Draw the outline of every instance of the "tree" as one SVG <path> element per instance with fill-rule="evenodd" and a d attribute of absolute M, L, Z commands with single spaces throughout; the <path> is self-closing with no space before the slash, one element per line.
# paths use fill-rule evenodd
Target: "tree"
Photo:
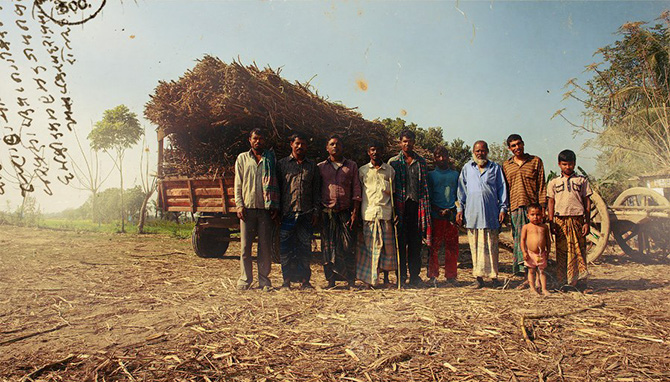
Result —
<path fill-rule="evenodd" d="M 650 27 L 644 22 L 625 23 L 617 32 L 622 37 L 617 41 L 598 50 L 595 54 L 602 58 L 602 62 L 588 65 L 586 71 L 593 76 L 584 85 L 572 78 L 565 86 L 569 89 L 563 98 L 576 100 L 584 104 L 583 123 L 574 123 L 562 114 L 565 109 L 558 110 L 554 116 L 561 116 L 573 126 L 576 132 L 585 133 L 590 136 L 586 144 L 602 151 L 598 158 L 598 170 L 604 173 L 605 179 L 622 181 L 639 172 L 670 168 L 670 11 L 665 11 L 659 19 L 661 23 Z"/>
<path fill-rule="evenodd" d="M 150 174 L 149 169 L 149 155 L 150 151 L 145 141 L 146 134 L 144 134 L 142 141 L 142 152 L 139 164 L 140 166 L 141 186 L 144 193 L 145 193 L 139 214 L 138 225 L 138 233 L 144 233 L 144 227 L 148 202 L 156 188 L 156 182 L 157 180 L 155 174 Z"/>
<path fill-rule="evenodd" d="M 490 142 L 492 143 L 488 143 L 489 149 L 488 159 L 500 165 L 505 161 L 510 158 L 512 154 L 510 152 L 505 141 L 504 143 Z"/>
<path fill-rule="evenodd" d="M 445 141 L 454 168 L 459 170 L 471 159 L 472 155 L 471 147 L 464 143 L 466 142 L 459 138 L 455 138 L 450 142 L 446 143 Z"/>
<path fill-rule="evenodd" d="M 442 127 L 430 127 L 426 129 L 420 127 L 414 123 L 407 124 L 405 120 L 398 118 L 394 119 L 386 118 L 381 121 L 393 137 L 397 140 L 401 132 L 405 129 L 413 131 L 416 135 L 416 145 L 423 156 L 426 155 L 430 160 L 432 157 L 432 153 L 437 146 L 444 145 L 449 151 L 453 167 L 459 170 L 471 157 L 470 147 L 460 138 L 455 138 L 450 142 L 446 142 L 443 137 Z M 387 155 L 396 155 L 397 151 L 394 151 L 395 147 L 391 150 L 387 150 Z"/>
<path fill-rule="evenodd" d="M 140 186 L 135 186 L 121 192 L 120 188 L 109 188 L 99 192 L 96 198 L 98 213 L 100 220 L 105 223 L 109 223 L 118 218 L 118 214 L 121 207 L 121 199 L 124 199 L 124 216 L 132 221 L 139 220 L 141 206 L 143 202 L 145 193 Z M 79 212 L 72 212 L 77 215 L 90 217 L 92 212 L 93 196 L 91 195 L 87 201 L 82 206 L 78 208 Z"/>
<path fill-rule="evenodd" d="M 427 129 L 422 128 L 414 123 L 407 124 L 405 120 L 399 118 L 393 119 L 387 118 L 380 121 L 389 131 L 392 137 L 397 141 L 401 132 L 406 129 L 413 131 L 416 135 L 416 146 L 425 150 L 430 153 L 439 145 L 444 143 L 442 129 L 438 127 L 431 127 Z"/>
<path fill-rule="evenodd" d="M 89 152 L 86 153 L 80 142 L 76 130 L 73 130 L 79 151 L 83 160 L 83 164 L 79 161 L 74 160 L 68 151 L 67 153 L 73 166 L 73 171 L 78 181 L 79 185 L 75 185 L 75 183 L 71 183 L 74 188 L 81 190 L 89 191 L 92 197 L 91 212 L 91 219 L 94 223 L 97 222 L 100 226 L 101 220 L 97 205 L 97 196 L 102 186 L 112 173 L 113 167 L 103 178 L 100 173 L 99 151 L 90 147 Z"/>
<path fill-rule="evenodd" d="M 94 150 L 102 150 L 110 156 L 114 163 L 115 167 L 119 170 L 121 197 L 120 203 L 121 207 L 121 232 L 125 232 L 125 216 L 123 194 L 123 161 L 126 150 L 136 144 L 143 134 L 136 114 L 132 112 L 124 105 L 120 105 L 104 112 L 103 119 L 95 124 L 95 128 L 91 131 L 88 137 Z"/>

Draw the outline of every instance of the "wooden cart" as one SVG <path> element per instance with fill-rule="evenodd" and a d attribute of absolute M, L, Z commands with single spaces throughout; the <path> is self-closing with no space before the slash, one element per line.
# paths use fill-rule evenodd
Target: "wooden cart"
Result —
<path fill-rule="evenodd" d="M 239 234 L 240 225 L 234 198 L 234 173 L 232 172 L 213 177 L 187 177 L 183 176 L 169 177 L 163 176 L 163 138 L 159 138 L 158 162 L 158 206 L 167 212 L 189 212 L 196 215 L 196 223 L 191 236 L 193 250 L 199 257 L 221 257 L 225 255 L 231 241 L 240 241 Z M 275 262 L 279 261 L 279 227 L 275 226 L 273 237 L 273 258 Z"/>
<path fill-rule="evenodd" d="M 635 187 L 626 190 L 619 195 L 612 206 L 608 207 L 600 196 L 595 192 L 591 197 L 592 204 L 591 223 L 591 230 L 588 236 L 588 247 L 587 260 L 593 262 L 604 252 L 611 234 L 624 252 L 629 255 L 646 254 L 656 251 L 670 251 L 670 201 L 659 193 L 649 188 Z"/>

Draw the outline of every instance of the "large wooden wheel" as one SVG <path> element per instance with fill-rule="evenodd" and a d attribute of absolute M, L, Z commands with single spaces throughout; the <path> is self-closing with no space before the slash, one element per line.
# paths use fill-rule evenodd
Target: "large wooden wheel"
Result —
<path fill-rule="evenodd" d="M 587 261 L 592 262 L 598 259 L 604 251 L 607 245 L 610 232 L 610 218 L 607 206 L 606 204 L 600 195 L 594 192 L 590 197 L 591 203 L 590 232 L 587 238 Z"/>
<path fill-rule="evenodd" d="M 618 209 L 617 219 L 613 226 L 614 237 L 621 248 L 627 255 L 644 255 L 661 250 L 666 251 L 670 250 L 670 238 L 668 234 L 670 230 L 670 223 L 668 219 L 650 217 L 647 212 L 651 209 L 645 207 L 670 207 L 670 202 L 660 194 L 648 188 L 636 187 L 625 190 L 619 195 L 613 205 L 613 209 Z"/>

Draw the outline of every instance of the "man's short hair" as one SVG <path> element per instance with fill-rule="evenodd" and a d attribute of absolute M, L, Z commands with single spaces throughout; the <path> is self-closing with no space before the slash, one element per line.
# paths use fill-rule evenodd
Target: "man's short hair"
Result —
<path fill-rule="evenodd" d="M 433 151 L 434 158 L 435 156 L 441 155 L 447 157 L 449 157 L 449 153 L 448 149 L 444 146 L 442 145 L 438 145 Z"/>
<path fill-rule="evenodd" d="M 561 162 L 576 162 L 576 154 L 571 150 L 568 149 L 561 151 L 558 156 L 558 161 Z"/>
<path fill-rule="evenodd" d="M 374 147 L 378 149 L 384 149 L 384 146 L 378 141 L 369 141 L 367 147 L 368 149 L 372 147 Z"/>
<path fill-rule="evenodd" d="M 405 137 L 406 137 L 412 140 L 416 140 L 416 133 L 411 130 L 407 129 L 403 129 L 400 134 L 400 135 L 399 139 L 401 140 Z"/>
<path fill-rule="evenodd" d="M 542 206 L 538 203 L 536 202 L 532 202 L 534 203 L 530 203 L 527 207 L 527 211 L 530 211 L 532 209 L 537 209 L 542 210 Z"/>
<path fill-rule="evenodd" d="M 296 139 L 299 139 L 307 141 L 307 139 L 306 135 L 300 132 L 297 132 L 289 136 L 289 143 L 293 143 Z"/>
<path fill-rule="evenodd" d="M 480 143 L 484 145 L 487 151 L 489 151 L 489 148 L 487 142 L 483 140 L 478 140 L 475 142 L 474 143 L 472 148 L 474 152 L 475 145 L 480 144 Z"/>
<path fill-rule="evenodd" d="M 258 128 L 255 128 L 251 130 L 249 134 L 249 138 L 251 138 L 251 136 L 255 134 L 260 136 L 265 137 L 265 134 L 262 129 Z"/>
<path fill-rule="evenodd" d="M 331 134 L 328 138 L 327 142 L 328 142 L 333 139 L 337 139 L 339 142 L 343 142 L 342 141 L 341 137 L 337 134 Z"/>
<path fill-rule="evenodd" d="M 523 142 L 523 141 L 522 137 L 518 134 L 512 134 L 510 135 L 509 135 L 506 141 L 508 147 L 510 147 L 511 142 L 519 140 Z"/>

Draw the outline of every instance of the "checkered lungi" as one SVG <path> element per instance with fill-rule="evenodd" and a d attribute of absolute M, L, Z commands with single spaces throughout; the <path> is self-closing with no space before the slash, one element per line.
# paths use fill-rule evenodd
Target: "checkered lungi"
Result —
<path fill-rule="evenodd" d="M 339 211 L 334 211 L 331 209 L 323 209 L 323 220 L 321 236 L 325 278 L 330 279 L 352 281 L 355 277 L 355 257 L 354 250 L 355 238 L 353 230 L 349 228 L 348 223 L 351 217 L 351 211 L 347 210 Z"/>
<path fill-rule="evenodd" d="M 374 285 L 378 282 L 379 271 L 395 271 L 397 268 L 397 256 L 395 236 L 395 229 L 391 220 L 376 220 L 374 221 L 364 221 L 363 226 L 363 239 L 357 249 L 356 258 L 356 278 L 368 284 Z"/>
<path fill-rule="evenodd" d="M 569 284 L 574 283 L 579 280 L 586 279 L 588 275 L 586 260 L 586 239 L 581 232 L 584 221 L 584 216 L 556 216 L 554 219 L 557 227 L 556 232 L 556 270 L 557 280 L 561 283 Z"/>
<path fill-rule="evenodd" d="M 439 275 L 439 260 L 438 255 L 443 247 L 444 255 L 444 260 L 445 278 L 450 279 L 457 279 L 457 265 L 459 253 L 459 237 L 458 228 L 456 224 L 448 219 L 432 218 L 432 247 L 429 248 L 430 254 L 428 272 L 428 278 L 437 278 Z"/>

